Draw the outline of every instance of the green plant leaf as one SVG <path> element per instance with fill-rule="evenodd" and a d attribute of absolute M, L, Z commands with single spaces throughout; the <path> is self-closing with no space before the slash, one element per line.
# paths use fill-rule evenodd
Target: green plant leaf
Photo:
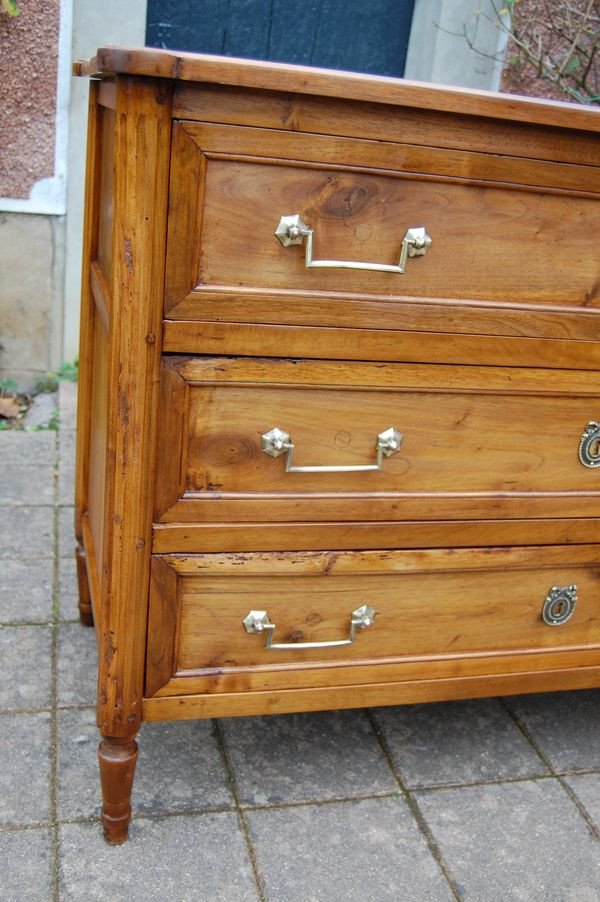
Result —
<path fill-rule="evenodd" d="M 573 53 L 568 60 L 564 68 L 564 72 L 567 74 L 572 74 L 581 68 L 582 64 L 581 58 L 577 54 Z"/>
<path fill-rule="evenodd" d="M 0 0 L 0 7 L 3 12 L 11 17 L 15 17 L 20 15 L 20 11 L 16 0 Z"/>

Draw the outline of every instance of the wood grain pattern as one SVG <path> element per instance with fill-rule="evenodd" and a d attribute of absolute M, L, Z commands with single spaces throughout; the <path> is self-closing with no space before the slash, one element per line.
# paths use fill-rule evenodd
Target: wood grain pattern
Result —
<path fill-rule="evenodd" d="M 596 383 L 586 372 L 484 367 L 452 367 L 312 361 L 238 360 L 183 358 L 172 365 L 191 386 L 184 403 L 182 396 L 172 405 L 168 394 L 160 420 L 176 423 L 164 432 L 157 479 L 172 502 L 159 518 L 164 522 L 240 521 L 362 519 L 431 519 L 483 517 L 597 516 L 600 497 L 594 471 L 581 465 L 577 453 L 582 432 L 599 402 Z M 399 450 L 376 472 L 285 472 L 285 455 L 277 460 L 262 452 L 261 437 L 275 426 L 291 435 L 295 466 L 362 466 L 375 464 L 377 434 L 393 426 L 404 436 Z M 181 415 L 182 402 L 187 406 L 187 417 Z"/>
<path fill-rule="evenodd" d="M 340 162 L 311 168 L 287 161 L 287 147 L 279 147 L 274 132 L 270 160 L 209 159 L 207 164 L 199 272 L 187 272 L 187 278 L 198 286 L 218 288 L 248 286 L 261 291 L 336 291 L 415 298 L 473 298 L 495 302 L 592 308 L 599 303 L 600 274 L 594 243 L 600 222 L 600 202 L 588 197 L 573 198 L 536 191 L 531 194 L 519 190 L 420 178 L 400 172 L 389 174 L 344 170 Z M 283 248 L 273 234 L 281 216 L 297 213 L 314 229 L 314 258 L 397 264 L 405 230 L 423 224 L 433 239 L 426 256 L 409 261 L 404 275 L 342 269 L 306 269 L 303 247 Z M 172 318 L 202 317 L 202 298 L 191 291 L 170 310 Z M 186 188 L 193 204 L 199 189 L 193 181 Z M 231 319 L 223 297 L 221 318 Z M 177 242 L 167 252 L 180 259 Z M 243 150 L 243 134 L 239 134 L 239 153 Z M 297 137 L 284 135 L 290 144 Z M 346 141 L 349 150 L 355 142 Z"/>
<path fill-rule="evenodd" d="M 549 338 L 520 338 L 486 335 L 452 334 L 459 326 L 454 324 L 447 313 L 448 331 L 436 333 L 330 327 L 283 326 L 264 324 L 165 321 L 163 328 L 163 347 L 166 353 L 219 354 L 225 347 L 231 355 L 275 356 L 281 354 L 291 357 L 326 359 L 444 363 L 596 370 L 600 369 L 600 344 L 596 341 L 557 340 Z M 600 317 L 590 317 L 586 323 L 574 323 L 591 338 L 600 325 Z M 252 302 L 239 302 L 236 306 L 243 316 L 251 316 Z M 569 329 L 570 323 L 550 322 L 548 326 Z M 396 324 L 403 319 L 402 313 L 397 310 L 393 318 Z M 207 313 L 205 294 L 202 299 L 204 317 Z M 479 317 L 471 315 L 470 329 Z M 210 306 L 218 317 L 218 303 Z M 536 328 L 534 317 L 529 314 L 529 322 Z M 295 303 L 287 307 L 297 315 Z M 232 306 L 227 302 L 229 315 Z"/>
<path fill-rule="evenodd" d="M 113 301 L 109 350 L 108 381 L 109 409 L 107 439 L 106 506 L 104 520 L 103 579 L 100 633 L 100 674 L 99 725 L 105 737 L 133 737 L 141 719 L 149 574 L 151 516 L 160 357 L 161 318 L 164 269 L 170 136 L 170 93 L 160 81 L 144 82 L 125 78 L 117 82 L 113 243 Z"/>
<path fill-rule="evenodd" d="M 174 95 L 174 116 L 179 119 L 254 127 L 259 121 L 263 127 L 316 134 L 369 139 L 376 135 L 383 141 L 400 142 L 424 146 L 514 155 L 518 157 L 598 166 L 598 134 L 577 130 L 551 128 L 531 121 L 495 120 L 484 116 L 455 114 L 450 110 L 441 111 L 404 106 L 400 109 L 384 103 L 350 102 L 334 97 L 320 97 L 290 92 L 259 92 L 246 88 L 205 83 L 193 84 L 177 82 Z"/>
<path fill-rule="evenodd" d="M 185 122 L 180 125 L 206 157 L 250 161 L 256 158 L 273 159 L 279 164 L 317 164 L 321 169 L 330 166 L 359 170 L 371 173 L 408 174 L 414 177 L 425 176 L 468 184 L 541 190 L 546 187 L 552 193 L 588 193 L 594 198 L 600 194 L 598 166 L 585 166 L 524 158 L 517 156 L 485 153 L 396 142 L 377 141 L 328 135 L 304 134 L 298 131 L 291 133 L 283 130 Z"/>
<path fill-rule="evenodd" d="M 364 522 L 341 517 L 337 522 L 309 521 L 301 523 L 279 522 L 232 522 L 230 518 L 218 523 L 214 517 L 216 504 L 208 514 L 206 523 L 191 522 L 158 524 L 153 529 L 152 549 L 154 554 L 237 551 L 277 551 L 345 549 L 416 548 L 456 547 L 527 544 L 537 547 L 549 544 L 567 543 L 576 544 L 600 541 L 600 521 L 596 518 L 565 518 L 557 508 L 558 516 L 553 519 L 497 519 L 496 509 L 490 514 L 489 504 L 483 511 L 484 519 L 474 518 L 472 510 L 468 518 L 439 521 L 428 518 L 420 522 L 407 520 Z"/>
<path fill-rule="evenodd" d="M 92 620 L 97 632 L 99 625 L 102 600 L 101 585 L 101 574 L 99 570 L 93 535 L 91 528 L 89 515 L 85 513 L 82 519 L 83 545 L 85 553 L 85 560 L 86 566 L 88 591 L 91 604 L 92 616 Z"/>
<path fill-rule="evenodd" d="M 97 100 L 98 86 L 94 85 L 90 87 L 88 109 L 87 145 L 83 249 L 79 351 L 80 355 L 78 393 L 75 492 L 75 532 L 78 544 L 82 546 L 82 517 L 88 506 L 89 464 L 91 421 L 94 335 L 95 315 L 90 283 L 90 261 L 95 257 L 98 234 L 99 174 L 101 163 L 101 133 Z"/>
<path fill-rule="evenodd" d="M 416 303 L 401 295 L 392 303 L 384 296 L 371 296 L 368 300 L 357 294 L 276 291 L 270 292 L 267 299 L 257 290 L 230 287 L 226 289 L 197 289 L 202 306 L 202 323 L 171 318 L 164 323 L 166 337 L 173 330 L 181 332 L 182 340 L 192 340 L 194 326 L 199 331 L 196 343 L 205 336 L 209 342 L 218 330 L 207 328 L 209 323 L 217 323 L 223 329 L 221 340 L 235 342 L 237 338 L 231 327 L 240 323 L 260 329 L 263 339 L 269 341 L 266 325 L 275 325 L 282 316 L 292 325 L 307 327 L 307 336 L 318 335 L 312 330 L 316 325 L 341 330 L 351 349 L 354 333 L 360 333 L 360 339 L 374 343 L 395 338 L 402 340 L 402 332 L 420 334 L 435 343 L 443 336 L 452 335 L 454 340 L 445 342 L 450 346 L 473 335 L 479 340 L 490 336 L 596 342 L 600 337 L 600 316 L 597 311 L 574 310 L 569 308 L 526 305 L 491 304 L 463 299 L 431 299 Z M 225 301 L 233 317 L 231 323 L 225 321 L 221 309 Z M 535 356 L 537 346 L 530 343 L 531 355 Z M 506 346 L 518 352 L 518 345 L 514 344 Z M 283 336 L 287 331 L 281 328 L 276 335 Z M 252 336 L 248 327 L 241 335 Z M 581 356 L 586 356 L 586 345 Z"/>
<path fill-rule="evenodd" d="M 75 61 L 74 75 L 89 75 L 122 73 L 188 81 L 206 82 L 282 92 L 305 94 L 461 113 L 466 116 L 473 115 L 550 125 L 561 128 L 599 130 L 597 109 L 553 101 L 541 102 L 530 98 L 459 88 L 450 88 L 391 78 L 266 62 L 160 50 L 120 47 L 104 47 L 98 49 L 96 56 L 88 61 Z"/>
<path fill-rule="evenodd" d="M 143 709 L 145 721 L 244 716 L 344 709 L 418 703 L 530 693 L 595 688 L 600 685 L 600 665 L 586 665 L 573 654 L 570 668 L 537 672 L 528 669 L 520 672 L 466 677 L 412 680 L 384 683 L 375 682 L 341 686 L 321 686 L 316 688 L 225 693 L 159 697 L 144 699 Z"/>
<path fill-rule="evenodd" d="M 149 601 L 147 666 L 145 694 L 149 696 L 154 694 L 171 678 L 175 671 L 177 632 L 179 614 L 177 572 L 167 561 L 155 556 L 151 563 L 151 577 Z"/>
<path fill-rule="evenodd" d="M 102 133 L 101 167 L 98 179 L 98 237 L 95 255 L 92 259 L 97 259 L 97 265 L 105 281 L 109 286 L 112 282 L 113 273 L 112 248 L 112 232 L 114 209 L 114 168 L 115 114 L 113 109 L 103 108 L 101 112 Z M 105 297 L 110 311 L 110 292 Z"/>
<path fill-rule="evenodd" d="M 104 328 L 102 315 L 98 307 L 94 317 L 94 335 L 93 352 L 83 366 L 91 366 L 91 396 L 89 400 L 89 409 L 91 417 L 91 428 L 87 462 L 88 474 L 88 484 L 86 488 L 86 516 L 88 516 L 95 557 L 98 562 L 102 562 L 105 537 L 106 483 L 109 393 L 109 383 L 108 364 L 109 346 L 108 331 Z M 103 579 L 102 565 L 98 572 L 100 587 Z M 100 605 L 99 594 L 97 600 Z"/>
<path fill-rule="evenodd" d="M 180 681 L 187 676 L 193 681 L 190 691 L 219 691 L 222 674 L 240 674 L 238 689 L 254 690 L 253 673 L 268 671 L 269 688 L 290 688 L 296 684 L 296 667 L 319 668 L 328 663 L 370 665 L 401 663 L 405 659 L 461 657 L 464 675 L 469 675 L 468 657 L 524 651 L 594 647 L 600 656 L 599 577 L 595 547 L 576 549 L 482 549 L 348 554 L 262 555 L 257 562 L 250 556 L 230 555 L 224 559 L 162 559 L 178 573 L 178 595 L 161 579 L 163 616 L 160 639 L 149 637 L 151 646 L 158 641 L 177 649 L 173 667 Z M 571 619 L 560 628 L 548 627 L 541 619 L 542 606 L 551 587 L 577 584 L 577 606 Z M 374 625 L 358 632 L 352 645 L 305 649 L 302 642 L 333 642 L 347 638 L 352 610 L 367 603 L 377 611 Z M 252 609 L 263 609 L 275 625 L 274 641 L 291 645 L 289 649 L 264 649 L 265 634 L 248 635 L 241 622 Z M 335 672 L 314 680 L 315 685 L 336 684 Z M 164 631 L 167 616 L 174 620 L 170 634 Z M 397 678 L 393 668 L 388 668 L 390 680 Z M 165 693 L 174 694 L 175 687 L 165 686 Z"/>

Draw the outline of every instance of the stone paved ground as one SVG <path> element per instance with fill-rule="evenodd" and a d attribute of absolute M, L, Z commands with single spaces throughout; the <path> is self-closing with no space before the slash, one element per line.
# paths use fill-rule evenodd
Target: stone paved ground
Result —
<path fill-rule="evenodd" d="M 77 621 L 72 537 L 73 399 L 69 385 L 61 390 L 60 432 L 0 432 L 0 624 L 0 901 L 43 900 L 174 900 L 302 902 L 313 900 L 432 902 L 461 899 L 471 902 L 600 902 L 600 695 L 595 691 L 334 713 L 145 725 L 141 731 L 131 839 L 116 849 L 104 844 L 98 820 L 99 793 L 95 762 L 94 683 L 94 634 Z"/>

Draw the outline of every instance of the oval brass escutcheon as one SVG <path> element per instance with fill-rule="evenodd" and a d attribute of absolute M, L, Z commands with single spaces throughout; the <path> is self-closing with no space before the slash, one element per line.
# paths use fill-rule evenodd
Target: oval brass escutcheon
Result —
<path fill-rule="evenodd" d="M 553 586 L 549 591 L 542 608 L 542 618 L 545 623 L 550 626 L 555 626 L 560 625 L 569 620 L 573 613 L 577 602 L 577 586 L 573 584 L 565 587 Z"/>
<path fill-rule="evenodd" d="M 587 467 L 592 468 L 600 467 L 600 424 L 596 421 L 589 421 L 586 426 L 581 437 L 579 448 L 579 458 L 582 464 Z"/>

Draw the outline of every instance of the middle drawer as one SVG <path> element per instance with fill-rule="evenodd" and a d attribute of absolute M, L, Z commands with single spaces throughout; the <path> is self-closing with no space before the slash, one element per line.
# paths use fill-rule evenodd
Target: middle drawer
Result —
<path fill-rule="evenodd" d="M 597 517 L 600 512 L 599 429 L 594 418 L 600 415 L 600 383 L 591 372 L 492 367 L 415 365 L 328 361 L 170 357 L 163 361 L 158 464 L 156 522 L 259 522 L 297 521 L 574 517 Z"/>

